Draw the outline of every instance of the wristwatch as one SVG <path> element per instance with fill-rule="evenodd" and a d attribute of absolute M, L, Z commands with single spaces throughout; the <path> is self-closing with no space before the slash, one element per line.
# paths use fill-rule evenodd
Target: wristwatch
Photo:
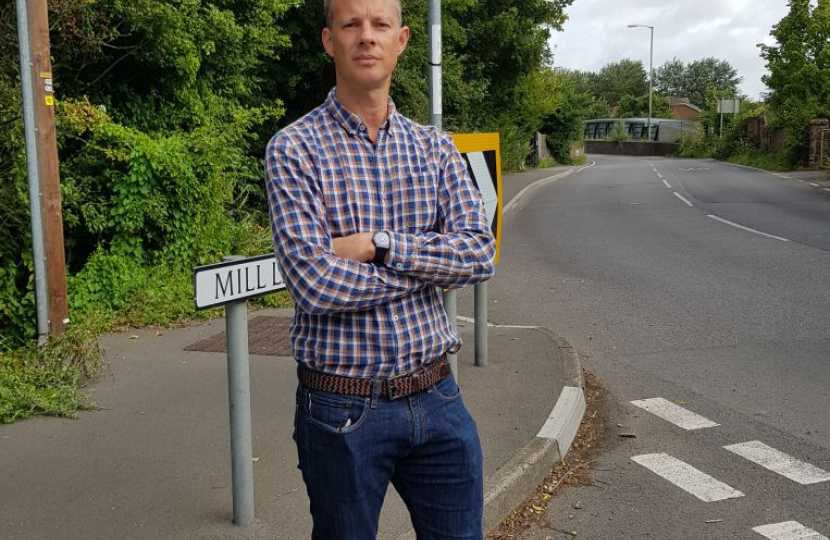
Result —
<path fill-rule="evenodd" d="M 391 241 L 389 234 L 384 231 L 378 231 L 373 234 L 372 241 L 375 247 L 375 255 L 372 261 L 373 264 L 381 266 L 385 264 L 385 259 L 390 247 Z"/>

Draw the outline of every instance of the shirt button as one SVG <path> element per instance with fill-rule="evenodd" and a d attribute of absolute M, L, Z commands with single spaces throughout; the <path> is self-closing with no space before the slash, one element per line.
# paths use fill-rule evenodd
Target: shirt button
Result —
<path fill-rule="evenodd" d="M 359 131 L 365 131 L 365 129 L 366 129 L 364 125 L 360 125 L 359 129 L 361 130 Z"/>
<path fill-rule="evenodd" d="M 402 269 L 403 267 L 402 263 L 398 263 L 397 265 L 396 263 L 396 267 L 399 269 Z"/>

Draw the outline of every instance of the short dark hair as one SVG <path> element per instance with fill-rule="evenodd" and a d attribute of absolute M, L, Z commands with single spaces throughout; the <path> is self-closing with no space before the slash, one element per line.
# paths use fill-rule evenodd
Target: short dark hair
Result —
<path fill-rule="evenodd" d="M 324 0 L 324 12 L 326 20 L 326 26 L 331 30 L 332 19 L 331 6 L 332 0 Z M 398 17 L 398 21 L 399 25 L 402 25 L 402 13 L 401 0 L 394 0 L 396 4 Z"/>

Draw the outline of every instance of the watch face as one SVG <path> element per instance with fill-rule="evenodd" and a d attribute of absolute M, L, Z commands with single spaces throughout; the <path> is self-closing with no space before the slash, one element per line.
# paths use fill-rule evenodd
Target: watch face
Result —
<path fill-rule="evenodd" d="M 377 232 L 373 237 L 373 241 L 377 247 L 382 248 L 389 248 L 390 244 L 390 240 L 389 235 L 385 232 Z"/>

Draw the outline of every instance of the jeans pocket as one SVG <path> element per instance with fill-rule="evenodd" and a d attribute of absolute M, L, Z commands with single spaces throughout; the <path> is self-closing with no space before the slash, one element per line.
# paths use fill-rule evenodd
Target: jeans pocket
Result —
<path fill-rule="evenodd" d="M 453 401 L 457 399 L 461 396 L 461 392 L 460 388 L 456 383 L 452 375 L 449 375 L 437 383 L 430 391 L 434 393 L 436 396 L 445 401 Z"/>
<path fill-rule="evenodd" d="M 363 422 L 368 412 L 368 398 L 333 394 L 311 390 L 307 395 L 307 411 L 309 423 L 325 431 L 332 433 L 346 434 L 355 431 Z"/>

